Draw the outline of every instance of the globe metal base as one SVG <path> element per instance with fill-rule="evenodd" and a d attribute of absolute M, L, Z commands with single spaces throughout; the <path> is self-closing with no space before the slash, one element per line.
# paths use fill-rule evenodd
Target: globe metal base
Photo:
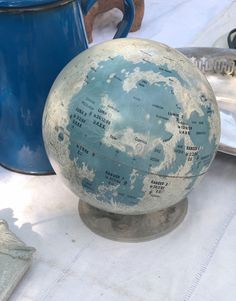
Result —
<path fill-rule="evenodd" d="M 188 202 L 187 197 L 178 203 L 172 206 L 162 210 L 147 214 L 139 215 L 126 215 L 110 213 L 94 207 L 82 201 L 79 202 L 79 213 L 81 218 L 88 228 L 97 234 L 109 239 L 117 241 L 130 242 L 138 242 L 152 240 L 168 233 L 177 227 L 183 220 L 187 212 Z"/>

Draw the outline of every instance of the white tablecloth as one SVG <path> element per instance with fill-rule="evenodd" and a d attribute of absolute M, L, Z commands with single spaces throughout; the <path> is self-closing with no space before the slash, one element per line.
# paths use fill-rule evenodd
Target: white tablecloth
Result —
<path fill-rule="evenodd" d="M 222 154 L 218 154 L 205 178 L 195 190 L 190 193 L 188 214 L 182 224 L 171 233 L 158 239 L 142 243 L 125 243 L 115 242 L 95 235 L 83 224 L 78 214 L 78 198 L 62 185 L 57 176 L 27 176 L 14 173 L 0 167 L 0 217 L 6 220 L 11 228 L 23 241 L 37 249 L 32 266 L 12 296 L 10 301 L 35 301 L 52 300 L 57 301 L 70 300 L 97 301 L 101 300 L 112 301 L 236 301 L 236 295 L 236 171 L 236 157 Z M 146 12 L 141 30 L 129 36 L 149 38 L 163 42 L 175 47 L 187 46 L 194 42 L 199 33 L 204 31 L 208 23 L 219 19 L 222 13 L 233 1 L 225 0 L 168 0 L 146 0 Z M 108 39 L 113 33 L 120 14 L 114 11 L 99 19 L 94 32 L 95 42 Z M 103 29 L 105 23 L 109 24 Z"/>

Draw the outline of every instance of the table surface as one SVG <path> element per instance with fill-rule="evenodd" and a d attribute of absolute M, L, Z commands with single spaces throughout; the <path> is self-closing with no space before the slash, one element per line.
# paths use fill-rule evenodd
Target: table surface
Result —
<path fill-rule="evenodd" d="M 104 300 L 109 301 L 211 301 L 236 301 L 236 235 L 236 157 L 218 153 L 209 171 L 203 180 L 189 195 L 189 209 L 186 217 L 179 227 L 167 235 L 155 240 L 139 243 L 127 243 L 115 242 L 98 236 L 90 231 L 82 222 L 78 214 L 78 199 L 60 181 L 57 176 L 29 176 L 13 173 L 0 167 L 0 217 L 8 222 L 11 230 L 23 241 L 37 249 L 32 266 L 11 297 L 11 301 L 75 300 L 92 301 Z M 204 46 L 209 40 L 201 37 L 209 25 L 218 24 L 221 17 L 231 10 L 229 5 L 236 5 L 235 1 L 223 0 L 146 0 L 146 11 L 141 30 L 130 34 L 130 37 L 144 37 L 160 41 L 173 47 L 194 46 Z M 115 30 L 115 25 L 121 16 L 116 10 L 97 19 L 93 36 L 96 43 L 110 38 Z"/>

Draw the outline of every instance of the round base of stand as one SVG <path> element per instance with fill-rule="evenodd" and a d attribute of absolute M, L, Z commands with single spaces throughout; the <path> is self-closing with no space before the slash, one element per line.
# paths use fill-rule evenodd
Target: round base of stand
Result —
<path fill-rule="evenodd" d="M 130 242 L 138 242 L 152 240 L 168 233 L 177 227 L 183 220 L 187 212 L 188 202 L 187 197 L 178 203 L 165 209 L 151 213 L 139 215 L 124 215 L 107 212 L 92 206 L 82 201 L 79 202 L 79 213 L 81 218 L 88 228 L 97 234 L 106 238 L 117 241 Z"/>

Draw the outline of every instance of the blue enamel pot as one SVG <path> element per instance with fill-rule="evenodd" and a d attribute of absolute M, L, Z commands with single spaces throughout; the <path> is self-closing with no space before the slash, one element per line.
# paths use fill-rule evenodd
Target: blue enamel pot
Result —
<path fill-rule="evenodd" d="M 53 170 L 48 160 L 44 147 L 41 128 L 44 105 L 51 86 L 56 77 L 63 67 L 74 57 L 82 51 L 88 48 L 88 44 L 83 21 L 83 14 L 86 14 L 96 1 L 60 0 L 0 0 L 0 164 L 9 169 L 29 174 L 51 174 Z M 132 0 L 124 0 L 125 12 L 116 34 L 115 38 L 125 37 L 128 33 L 134 19 L 134 8 Z"/>

